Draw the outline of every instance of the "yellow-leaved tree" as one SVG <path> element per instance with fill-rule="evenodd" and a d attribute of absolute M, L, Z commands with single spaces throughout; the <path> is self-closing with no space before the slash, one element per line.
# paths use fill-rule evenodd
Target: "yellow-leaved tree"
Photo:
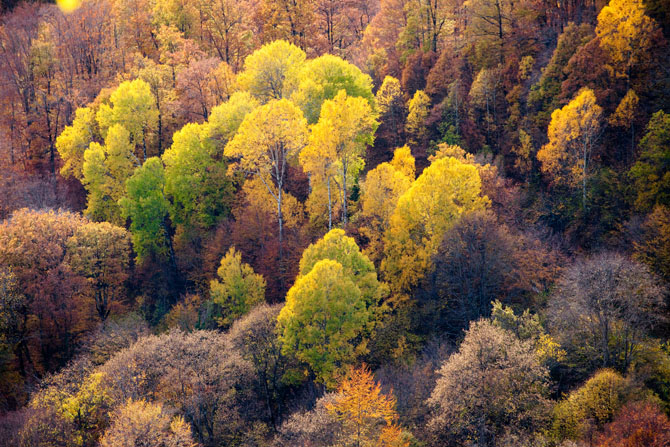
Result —
<path fill-rule="evenodd" d="M 386 163 L 382 163 L 367 173 L 365 180 L 361 185 L 362 194 L 360 204 L 361 233 L 368 238 L 369 242 L 365 253 L 375 262 L 381 261 L 383 246 L 382 238 L 389 226 L 391 217 L 395 209 L 399 197 L 407 191 L 415 179 L 415 161 L 408 146 L 403 146 L 395 150 L 393 161 Z"/>
<path fill-rule="evenodd" d="M 586 206 L 586 186 L 594 144 L 600 134 L 601 124 L 602 108 L 597 105 L 595 95 L 591 89 L 583 89 L 569 104 L 553 112 L 548 130 L 548 142 L 537 152 L 537 157 L 541 164 L 541 169 L 551 180 L 552 184 L 573 188 L 582 185 L 582 206 Z"/>
<path fill-rule="evenodd" d="M 368 144 L 374 143 L 374 133 L 378 125 L 375 114 L 368 100 L 362 97 L 349 97 L 345 90 L 340 90 L 334 99 L 324 101 L 318 123 L 313 126 L 309 145 L 300 158 L 304 170 L 312 176 L 312 183 L 325 182 L 327 190 L 327 203 L 329 219 L 329 229 L 332 229 L 332 208 L 331 181 L 338 187 L 342 213 L 342 222 L 345 226 L 348 221 L 347 203 L 350 188 L 364 164 L 362 158 Z"/>
<path fill-rule="evenodd" d="M 481 197 L 481 180 L 477 167 L 452 157 L 446 157 L 435 160 L 400 198 L 390 220 L 384 239 L 386 258 L 382 261 L 381 268 L 389 282 L 392 291 L 397 294 L 407 294 L 412 287 L 417 285 L 429 267 L 431 257 L 436 251 L 445 233 L 458 218 L 469 212 L 486 208 L 489 202 L 488 197 Z"/>
<path fill-rule="evenodd" d="M 267 190 L 276 202 L 278 221 L 278 231 L 281 257 L 281 245 L 283 238 L 283 210 L 284 188 L 288 164 L 295 159 L 307 143 L 308 133 L 307 124 L 300 109 L 287 99 L 280 99 L 271 101 L 264 105 L 255 109 L 246 116 L 240 126 L 236 135 L 225 147 L 224 154 L 228 157 L 240 160 L 235 166 L 243 171 L 256 176 L 265 186 Z"/>
<path fill-rule="evenodd" d="M 656 22 L 645 14 L 644 0 L 611 0 L 609 4 L 600 10 L 596 32 L 600 40 L 600 46 L 608 52 L 612 64 L 609 68 L 615 77 L 624 78 L 629 82 L 632 68 L 648 55 L 653 43 L 653 36 L 659 30 Z"/>

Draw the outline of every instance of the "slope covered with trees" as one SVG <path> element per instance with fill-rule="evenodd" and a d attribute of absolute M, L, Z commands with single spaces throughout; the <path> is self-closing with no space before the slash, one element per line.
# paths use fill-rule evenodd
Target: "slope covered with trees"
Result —
<path fill-rule="evenodd" d="M 0 444 L 12 447 L 233 446 L 283 447 L 592 446 L 667 447 L 670 442 L 670 71 L 670 5 L 662 0 L 629 0 L 554 2 L 536 0 L 59 0 L 4 2 L 0 23 Z"/>

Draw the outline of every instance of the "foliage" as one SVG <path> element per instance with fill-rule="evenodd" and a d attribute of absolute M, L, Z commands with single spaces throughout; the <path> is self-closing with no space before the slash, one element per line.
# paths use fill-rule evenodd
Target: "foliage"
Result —
<path fill-rule="evenodd" d="M 637 162 L 630 170 L 630 174 L 635 183 L 637 196 L 635 202 L 637 208 L 643 211 L 649 210 L 657 204 L 666 206 L 670 205 L 670 168 L 670 119 L 670 115 L 660 111 L 653 115 L 648 124 L 644 136 L 639 144 L 641 152 Z"/>
<path fill-rule="evenodd" d="M 332 403 L 327 403 L 326 407 L 331 415 L 341 422 L 344 431 L 340 436 L 348 444 L 359 446 L 369 446 L 373 445 L 407 447 L 410 443 L 401 441 L 402 433 L 396 424 L 395 400 L 393 396 L 383 393 L 380 385 L 376 383 L 368 367 L 364 365 L 360 368 L 350 368 L 347 375 L 340 383 Z"/>
<path fill-rule="evenodd" d="M 428 269 L 431 257 L 437 250 L 444 234 L 459 217 L 472 211 L 484 209 L 489 199 L 480 196 L 481 180 L 475 167 L 450 157 L 435 160 L 416 180 L 409 189 L 398 200 L 396 208 L 391 217 L 390 224 L 384 238 L 386 258 L 382 261 L 381 268 L 389 282 L 392 291 L 396 293 L 407 291 L 421 279 Z"/>
<path fill-rule="evenodd" d="M 306 274 L 299 277 L 289 291 L 286 298 L 286 303 L 278 317 L 284 353 L 295 357 L 309 366 L 317 381 L 322 382 L 331 389 L 336 385 L 337 377 L 362 354 L 366 352 L 366 341 L 361 337 L 372 322 L 373 310 L 369 309 L 360 289 L 345 269 L 339 262 L 329 259 L 321 259 Z"/>
<path fill-rule="evenodd" d="M 620 371 L 625 372 L 637 354 L 637 348 L 642 340 L 662 319 L 660 311 L 664 305 L 662 291 L 656 278 L 645 267 L 618 254 L 605 253 L 579 260 L 564 273 L 558 281 L 556 289 L 549 302 L 549 319 L 553 334 L 568 353 L 568 358 L 575 368 L 590 372 L 599 367 L 615 367 Z"/>
<path fill-rule="evenodd" d="M 531 344 L 517 339 L 513 333 L 495 326 L 483 319 L 472 324 L 458 350 L 445 361 L 438 372 L 439 376 L 428 404 L 435 409 L 429 426 L 441 440 L 455 442 L 474 438 L 480 445 L 495 445 L 495 439 L 509 427 L 528 434 L 542 427 L 546 420 L 549 403 L 547 396 L 548 371 L 540 362 Z"/>
<path fill-rule="evenodd" d="M 213 302 L 222 308 L 222 315 L 218 319 L 219 325 L 225 328 L 231 326 L 234 320 L 247 313 L 256 305 L 264 301 L 265 297 L 265 281 L 262 276 L 255 273 L 249 265 L 241 262 L 241 254 L 232 247 L 223 258 L 217 272 L 219 279 L 210 282 L 210 296 Z"/>
<path fill-rule="evenodd" d="M 308 123 L 315 124 L 319 119 L 324 101 L 334 99 L 343 89 L 348 97 L 359 97 L 364 99 L 369 103 L 371 110 L 375 109 L 375 101 L 372 91 L 372 79 L 354 65 L 334 55 L 327 54 L 307 61 L 298 75 L 297 87 L 290 97 L 292 101 L 302 109 Z"/>
<path fill-rule="evenodd" d="M 123 216 L 131 221 L 130 228 L 132 235 L 133 246 L 139 262 L 151 256 L 155 255 L 160 257 L 168 255 L 170 244 L 170 237 L 167 231 L 165 220 L 168 214 L 169 205 L 164 193 L 165 183 L 165 174 L 163 165 L 158 158 L 152 157 L 136 170 L 126 183 L 126 196 L 119 201 Z"/>
<path fill-rule="evenodd" d="M 193 441 L 189 425 L 179 416 L 172 418 L 169 413 L 159 404 L 153 404 L 142 400 L 136 401 L 130 400 L 114 414 L 111 426 L 100 442 L 102 447 L 119 447 L 129 445 L 161 445 L 173 447 L 192 447 L 196 445 Z"/>
<path fill-rule="evenodd" d="M 602 108 L 596 104 L 596 97 L 590 89 L 584 89 L 566 106 L 553 112 L 548 131 L 549 142 L 536 154 L 542 165 L 542 171 L 549 176 L 553 184 L 560 186 L 576 187 L 581 184 L 583 197 L 582 202 L 584 207 L 586 200 L 586 182 L 589 175 L 590 164 L 592 161 L 594 145 L 599 133 Z"/>

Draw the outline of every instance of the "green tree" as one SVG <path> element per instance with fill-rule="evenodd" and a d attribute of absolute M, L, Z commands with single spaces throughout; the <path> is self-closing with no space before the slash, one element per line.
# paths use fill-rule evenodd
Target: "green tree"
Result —
<path fill-rule="evenodd" d="M 125 195 L 125 183 L 139 163 L 134 154 L 129 132 L 122 125 L 114 124 L 107 132 L 104 146 L 93 141 L 84 154 L 84 160 L 82 172 L 83 176 L 82 181 L 88 192 L 86 214 L 91 218 L 98 221 L 107 221 L 121 225 L 123 222 L 118 202 Z"/>
<path fill-rule="evenodd" d="M 70 126 L 66 126 L 56 140 L 56 147 L 63 162 L 60 172 L 65 178 L 72 176 L 79 180 L 83 179 L 83 172 L 84 154 L 95 135 L 95 113 L 93 109 L 86 107 L 75 110 L 75 118 Z"/>
<path fill-rule="evenodd" d="M 637 195 L 635 205 L 640 211 L 648 211 L 656 205 L 670 206 L 670 115 L 658 110 L 651 118 L 646 128 L 645 134 L 639 144 L 641 152 L 638 160 L 630 170 L 630 174 L 635 183 Z"/>
<path fill-rule="evenodd" d="M 374 264 L 361 251 L 353 238 L 346 235 L 343 229 L 333 229 L 317 242 L 310 245 L 303 253 L 300 263 L 299 276 L 306 276 L 318 262 L 324 259 L 330 259 L 338 262 L 360 290 L 367 306 L 372 307 L 377 306 L 381 299 L 385 297 L 388 291 L 386 286 L 378 281 Z"/>
<path fill-rule="evenodd" d="M 264 301 L 266 282 L 262 276 L 254 272 L 252 267 L 241 261 L 241 254 L 232 247 L 223 258 L 217 271 L 218 279 L 210 281 L 210 296 L 213 302 L 222 308 L 222 315 L 218 319 L 219 325 L 224 328 L 230 327 L 235 320 L 249 312 L 254 306 Z"/>
<path fill-rule="evenodd" d="M 343 89 L 349 97 L 360 97 L 366 99 L 373 110 L 375 106 L 375 101 L 372 92 L 372 79 L 367 75 L 361 72 L 358 67 L 334 55 L 327 54 L 308 61 L 300 71 L 296 90 L 291 94 L 291 100 L 302 109 L 308 123 L 313 124 L 318 121 L 324 101 L 334 98 Z"/>
<path fill-rule="evenodd" d="M 367 351 L 365 339 L 360 338 L 372 321 L 372 313 L 367 307 L 361 291 L 339 262 L 329 259 L 322 259 L 305 275 L 298 278 L 287 294 L 286 303 L 277 318 L 284 352 L 307 364 L 317 380 L 332 389 L 337 383 L 336 378 L 362 354 Z"/>
<path fill-rule="evenodd" d="M 151 256 L 168 256 L 176 269 L 175 258 L 168 226 L 166 219 L 169 211 L 169 203 L 164 193 L 165 183 L 165 174 L 163 165 L 158 157 L 151 157 L 140 167 L 133 174 L 126 182 L 126 196 L 119 201 L 124 218 L 131 219 L 130 229 L 134 248 L 139 263 Z"/>
<path fill-rule="evenodd" d="M 227 166 L 223 160 L 214 159 L 204 138 L 205 125 L 189 123 L 173 135 L 173 145 L 161 156 L 165 166 L 165 192 L 171 203 L 170 210 L 170 216 L 174 224 L 184 226 L 188 229 L 205 229 L 215 225 L 222 216 L 229 212 L 233 193 L 232 183 L 226 174 Z"/>

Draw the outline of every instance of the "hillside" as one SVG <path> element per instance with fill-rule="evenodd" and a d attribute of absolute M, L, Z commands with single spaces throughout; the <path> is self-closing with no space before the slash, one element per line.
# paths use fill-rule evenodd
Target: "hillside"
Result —
<path fill-rule="evenodd" d="M 3 2 L 0 20 L 0 443 L 9 447 L 238 447 L 466 447 L 668 447 L 670 440 L 670 4 L 665 0 L 543 2 L 538 0 L 61 0 Z"/>

